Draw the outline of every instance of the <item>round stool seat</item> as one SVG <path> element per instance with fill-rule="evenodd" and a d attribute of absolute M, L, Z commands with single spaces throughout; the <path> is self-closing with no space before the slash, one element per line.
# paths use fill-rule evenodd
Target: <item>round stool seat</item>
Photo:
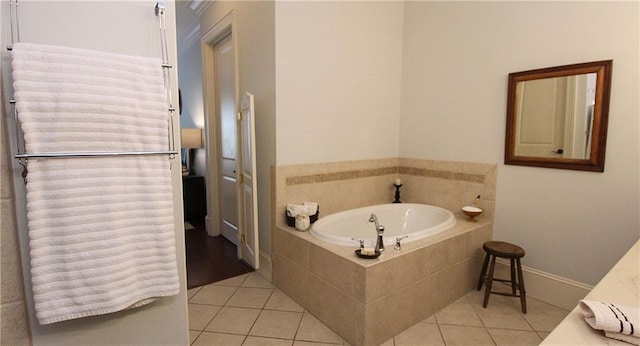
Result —
<path fill-rule="evenodd" d="M 525 252 L 524 249 L 516 245 L 507 242 L 495 241 L 489 241 L 483 244 L 483 248 L 487 253 L 498 257 L 507 258 L 521 258 L 525 256 Z"/>
<path fill-rule="evenodd" d="M 521 302 L 522 312 L 527 314 L 526 301 L 526 295 L 522 268 L 520 259 L 525 255 L 524 249 L 519 246 L 507 242 L 497 241 L 488 241 L 483 244 L 483 248 L 486 254 L 478 282 L 477 290 L 480 291 L 486 282 L 486 286 L 483 303 L 483 307 L 486 308 L 488 303 L 490 294 L 497 294 L 515 297 L 519 297 Z M 509 258 L 510 266 L 510 279 L 500 279 L 494 277 L 496 258 Z M 497 281 L 511 284 L 511 292 L 497 291 L 492 290 L 493 281 Z"/>

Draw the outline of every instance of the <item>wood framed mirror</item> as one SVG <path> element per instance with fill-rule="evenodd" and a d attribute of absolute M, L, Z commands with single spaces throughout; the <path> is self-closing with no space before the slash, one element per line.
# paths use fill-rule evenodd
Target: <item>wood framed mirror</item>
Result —
<path fill-rule="evenodd" d="M 604 171 L 605 154 L 612 69 L 612 60 L 605 60 L 518 72 L 509 74 L 508 85 L 505 160 L 505 164 L 600 172 Z"/>

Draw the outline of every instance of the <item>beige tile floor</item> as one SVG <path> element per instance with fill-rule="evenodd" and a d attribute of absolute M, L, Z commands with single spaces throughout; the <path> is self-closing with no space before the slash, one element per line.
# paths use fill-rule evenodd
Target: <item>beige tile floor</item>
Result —
<path fill-rule="evenodd" d="M 296 346 L 349 345 L 344 340 L 274 286 L 256 273 L 251 273 L 189 290 L 189 324 L 191 345 L 292 345 Z M 457 301 L 385 342 L 383 346 L 418 345 L 538 345 L 561 320 L 567 315 L 568 311 L 528 297 L 528 314 L 521 314 L 519 299 L 492 294 L 487 309 L 482 307 L 482 293 L 474 290 Z"/>

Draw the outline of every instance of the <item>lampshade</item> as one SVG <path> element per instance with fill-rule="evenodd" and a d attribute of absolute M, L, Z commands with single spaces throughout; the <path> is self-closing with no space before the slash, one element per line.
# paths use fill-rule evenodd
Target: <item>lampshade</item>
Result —
<path fill-rule="evenodd" d="M 181 128 L 181 147 L 187 149 L 204 148 L 204 133 L 203 129 L 197 128 Z"/>

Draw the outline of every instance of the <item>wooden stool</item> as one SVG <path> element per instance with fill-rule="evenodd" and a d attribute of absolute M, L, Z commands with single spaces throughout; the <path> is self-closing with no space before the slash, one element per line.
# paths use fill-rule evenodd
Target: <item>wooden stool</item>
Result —
<path fill-rule="evenodd" d="M 485 280 L 486 284 L 483 305 L 486 309 L 490 294 L 498 294 L 507 296 L 520 297 L 522 309 L 522 313 L 527 314 L 526 301 L 526 296 L 521 265 L 520 258 L 524 257 L 525 253 L 524 249 L 516 245 L 505 242 L 495 241 L 489 241 L 483 244 L 483 248 L 486 254 L 483 266 L 478 283 L 477 290 L 480 291 Z M 495 261 L 497 257 L 510 259 L 511 280 L 499 279 L 494 278 Z M 512 290 L 511 294 L 507 293 L 491 291 L 493 280 L 498 281 L 511 283 Z M 491 263 L 487 275 L 487 269 L 490 259 Z M 517 272 L 517 281 L 516 278 L 516 270 Z"/>

